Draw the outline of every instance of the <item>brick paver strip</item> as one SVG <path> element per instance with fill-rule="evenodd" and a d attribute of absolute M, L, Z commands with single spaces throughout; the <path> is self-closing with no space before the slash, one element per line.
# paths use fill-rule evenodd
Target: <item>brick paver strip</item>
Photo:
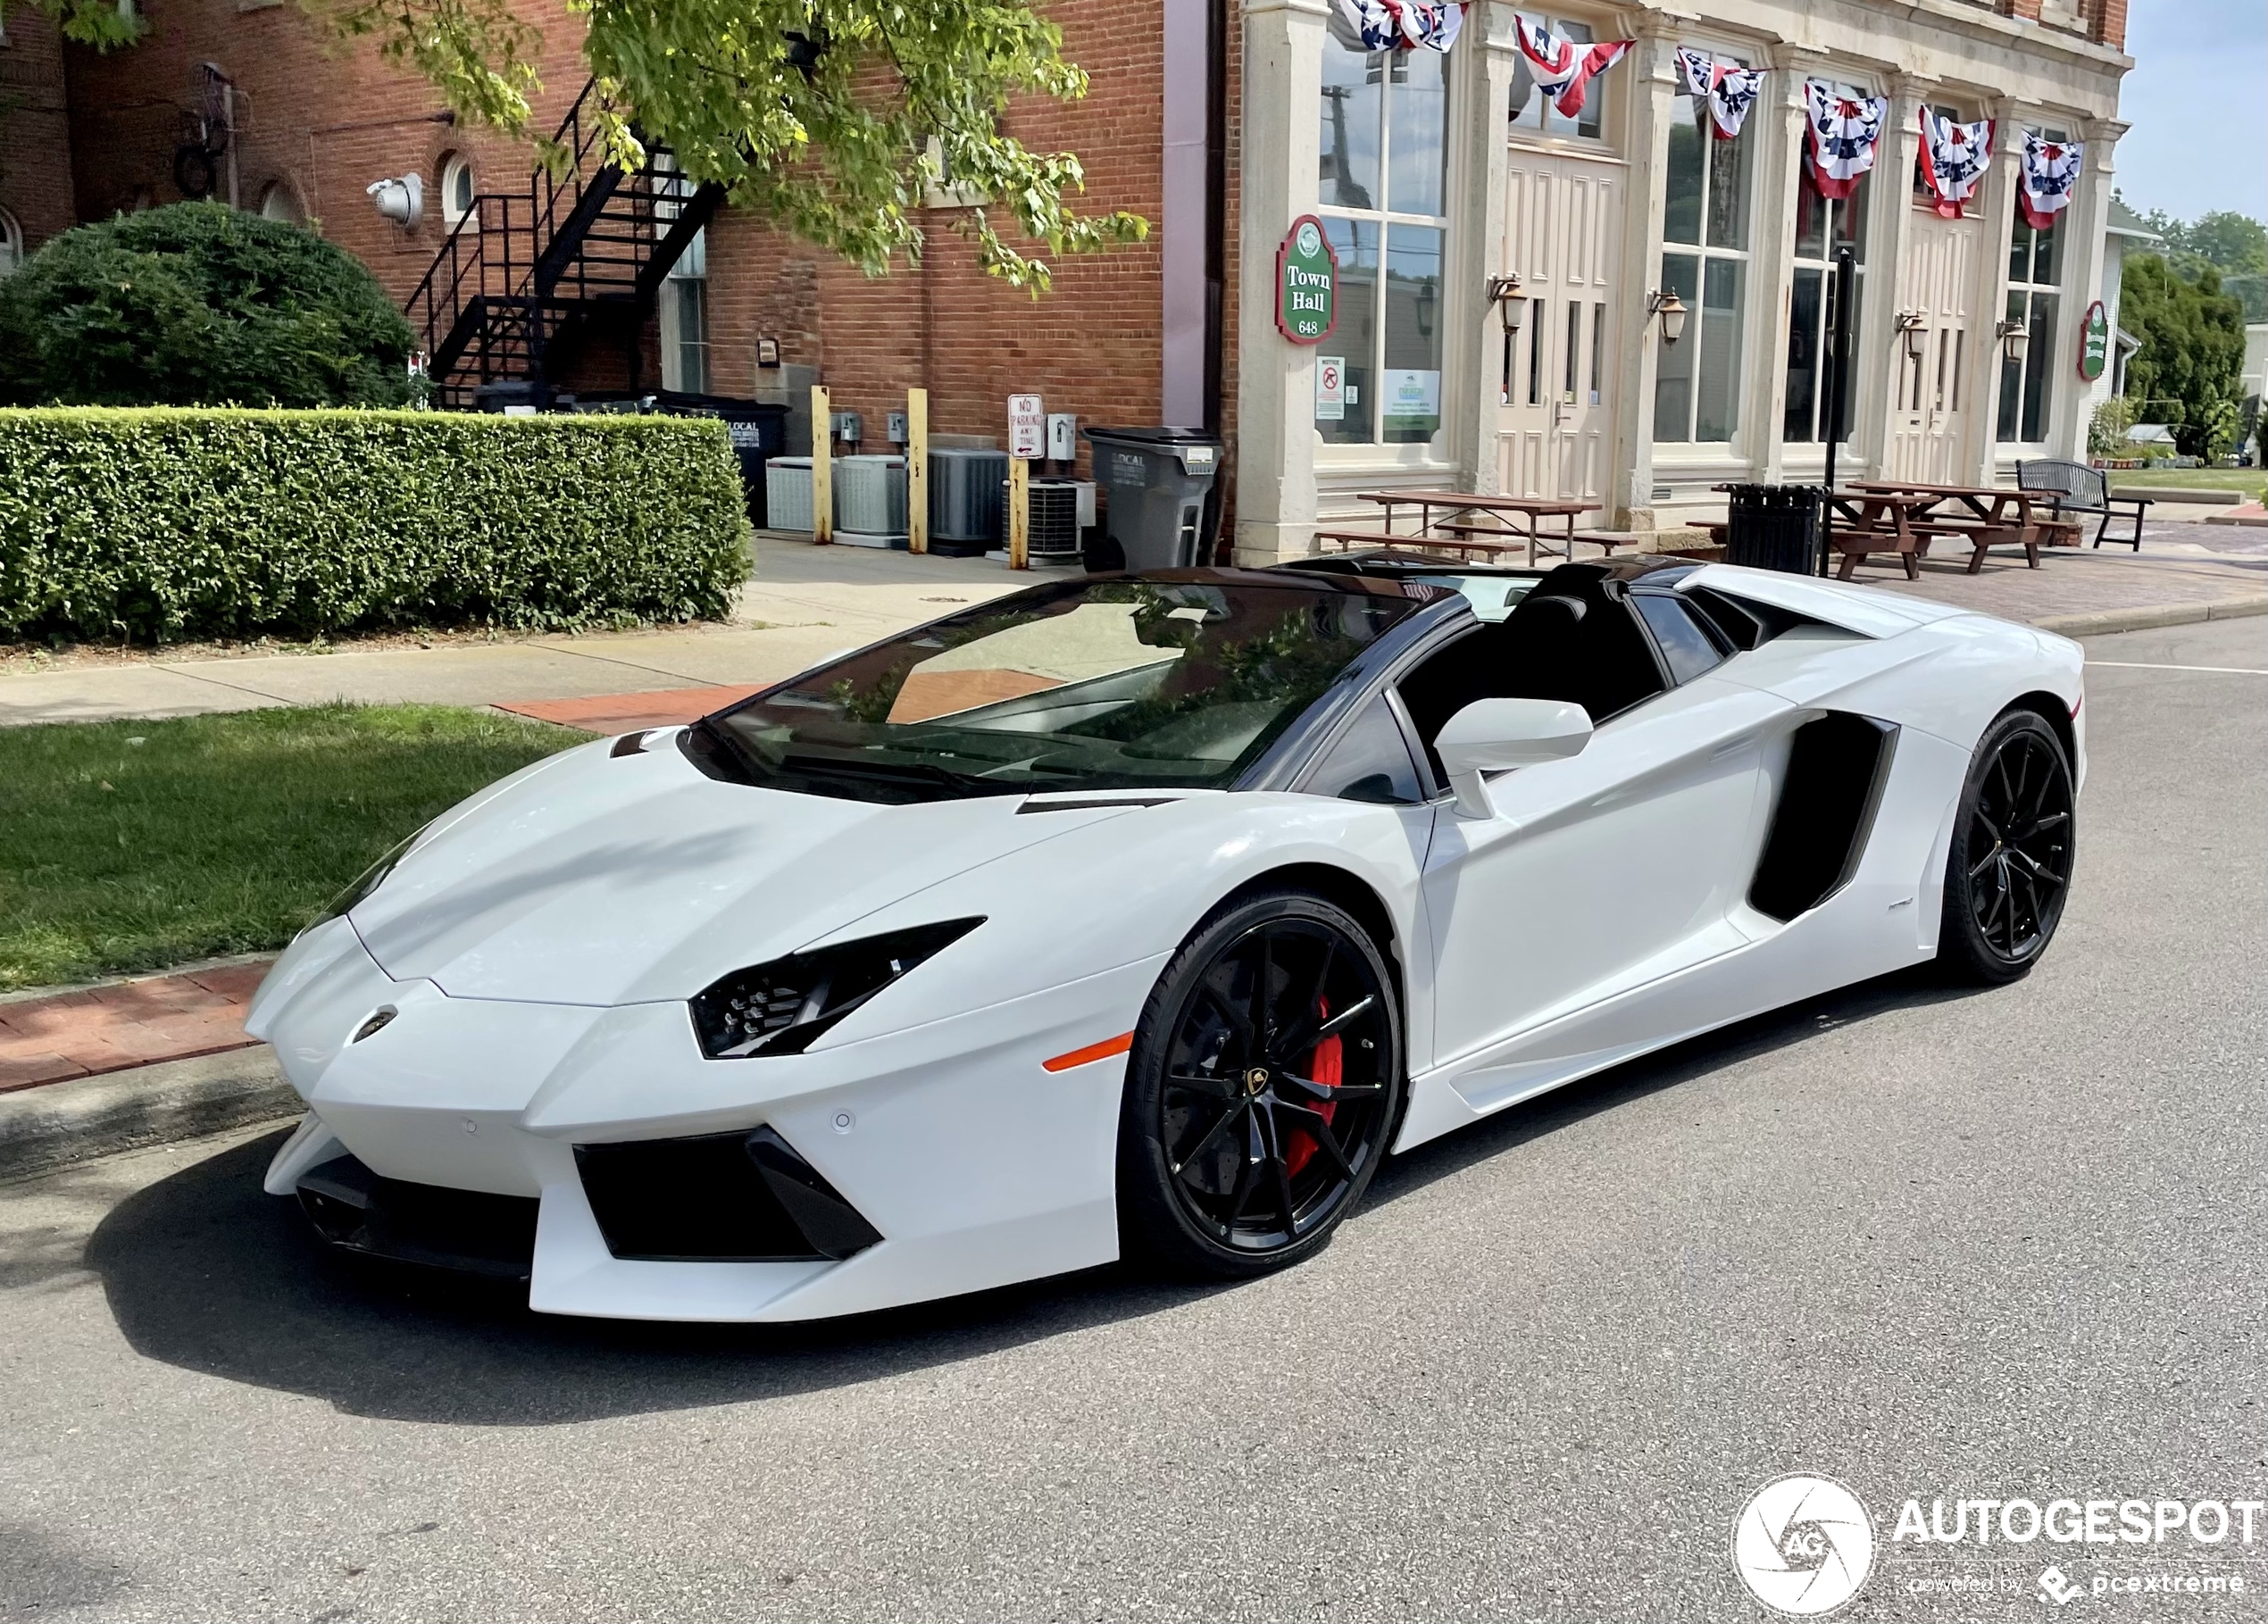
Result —
<path fill-rule="evenodd" d="M 244 1012 L 270 964 L 264 961 L 72 991 L 46 997 L 0 1003 L 0 1093 L 168 1061 L 225 1052 L 254 1045 L 243 1029 Z"/>
<path fill-rule="evenodd" d="M 712 712 L 758 691 L 758 685 L 743 684 L 645 692 L 580 698 L 499 703 L 493 708 L 601 734 L 682 724 Z"/>

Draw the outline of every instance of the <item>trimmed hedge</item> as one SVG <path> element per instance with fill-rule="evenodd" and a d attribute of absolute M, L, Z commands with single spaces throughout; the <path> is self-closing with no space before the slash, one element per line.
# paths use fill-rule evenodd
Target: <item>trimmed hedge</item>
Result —
<path fill-rule="evenodd" d="M 599 416 L 497 417 L 413 412 L 162 408 L 0 408 L 0 639 L 84 638 L 161 642 L 204 636 L 301 635 L 400 627 L 479 625 L 549 629 L 723 617 L 748 570 L 747 527 L 738 470 L 722 423 L 696 419 Z"/>

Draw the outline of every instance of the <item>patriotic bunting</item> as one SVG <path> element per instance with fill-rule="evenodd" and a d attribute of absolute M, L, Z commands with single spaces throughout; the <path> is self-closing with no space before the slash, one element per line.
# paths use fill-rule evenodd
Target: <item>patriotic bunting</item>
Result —
<path fill-rule="evenodd" d="M 1946 219 L 1961 219 L 1967 201 L 1980 182 L 1990 162 L 1996 121 L 1988 119 L 1967 124 L 1956 123 L 1924 106 L 1920 109 L 1921 146 L 1919 163 L 1922 179 L 1934 198 L 1934 210 Z"/>
<path fill-rule="evenodd" d="M 2050 141 L 2032 131 L 2024 134 L 2021 166 L 2020 206 L 2026 221 L 2035 230 L 2046 230 L 2069 202 L 2080 171 L 2084 150 L 2083 144 Z"/>
<path fill-rule="evenodd" d="M 1422 46 L 1443 54 L 1448 51 L 1460 32 L 1467 7 L 1463 0 L 1338 0 L 1338 9 L 1349 28 L 1358 34 L 1365 50 L 1390 50 Z"/>
<path fill-rule="evenodd" d="M 1819 192 L 1829 199 L 1847 198 L 1873 164 L 1889 104 L 1887 98 L 1850 97 L 1822 80 L 1806 81 L 1805 100 L 1809 157 Z"/>
<path fill-rule="evenodd" d="M 1738 137 L 1747 112 L 1761 93 L 1764 76 L 1764 70 L 1746 70 L 1735 62 L 1720 61 L 1692 48 L 1680 48 L 1675 55 L 1688 93 L 1708 106 L 1715 137 L 1729 140 Z"/>
<path fill-rule="evenodd" d="M 1581 112 L 1590 79 L 1619 61 L 1638 42 L 1628 40 L 1579 45 L 1556 33 L 1547 25 L 1516 12 L 1513 16 L 1519 49 L 1538 90 L 1556 104 L 1561 114 L 1572 119 Z"/>

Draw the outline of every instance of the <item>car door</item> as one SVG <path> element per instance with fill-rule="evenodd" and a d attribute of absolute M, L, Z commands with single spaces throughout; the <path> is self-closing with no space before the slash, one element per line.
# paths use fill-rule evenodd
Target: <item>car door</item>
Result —
<path fill-rule="evenodd" d="M 1593 713 L 1597 729 L 1579 755 L 1496 776 L 1489 787 L 1497 815 L 1476 820 L 1439 802 L 1422 887 L 1434 947 L 1434 1055 L 1438 1064 L 1480 1057 L 1555 1019 L 1738 945 L 1747 939 L 1728 916 L 1745 893 L 1768 814 L 1764 750 L 1787 703 L 1708 675 L 1722 654 L 1694 625 L 1706 660 L 1685 650 L 1674 670 L 1631 597 L 1612 587 L 1590 600 L 1574 637 L 1536 651 L 1537 622 L 1525 601 L 1500 629 L 1498 652 L 1464 660 L 1485 681 L 1493 665 L 1511 668 L 1497 685 L 1520 696 L 1573 699 Z M 1463 692 L 1425 693 L 1422 670 L 1403 683 L 1427 743 Z"/>

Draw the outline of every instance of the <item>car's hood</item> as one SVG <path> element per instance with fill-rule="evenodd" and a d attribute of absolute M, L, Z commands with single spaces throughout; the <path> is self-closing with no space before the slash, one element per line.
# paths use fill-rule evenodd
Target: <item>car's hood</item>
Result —
<path fill-rule="evenodd" d="M 1017 795 L 892 806 L 759 789 L 706 779 L 666 739 L 657 750 L 611 758 L 603 745 L 571 753 L 442 820 L 349 915 L 373 958 L 394 979 L 429 978 L 452 996 L 605 1005 L 688 997 L 723 973 L 811 945 L 868 913 L 985 862 L 1121 812 L 1115 809 L 1020 816 Z"/>

